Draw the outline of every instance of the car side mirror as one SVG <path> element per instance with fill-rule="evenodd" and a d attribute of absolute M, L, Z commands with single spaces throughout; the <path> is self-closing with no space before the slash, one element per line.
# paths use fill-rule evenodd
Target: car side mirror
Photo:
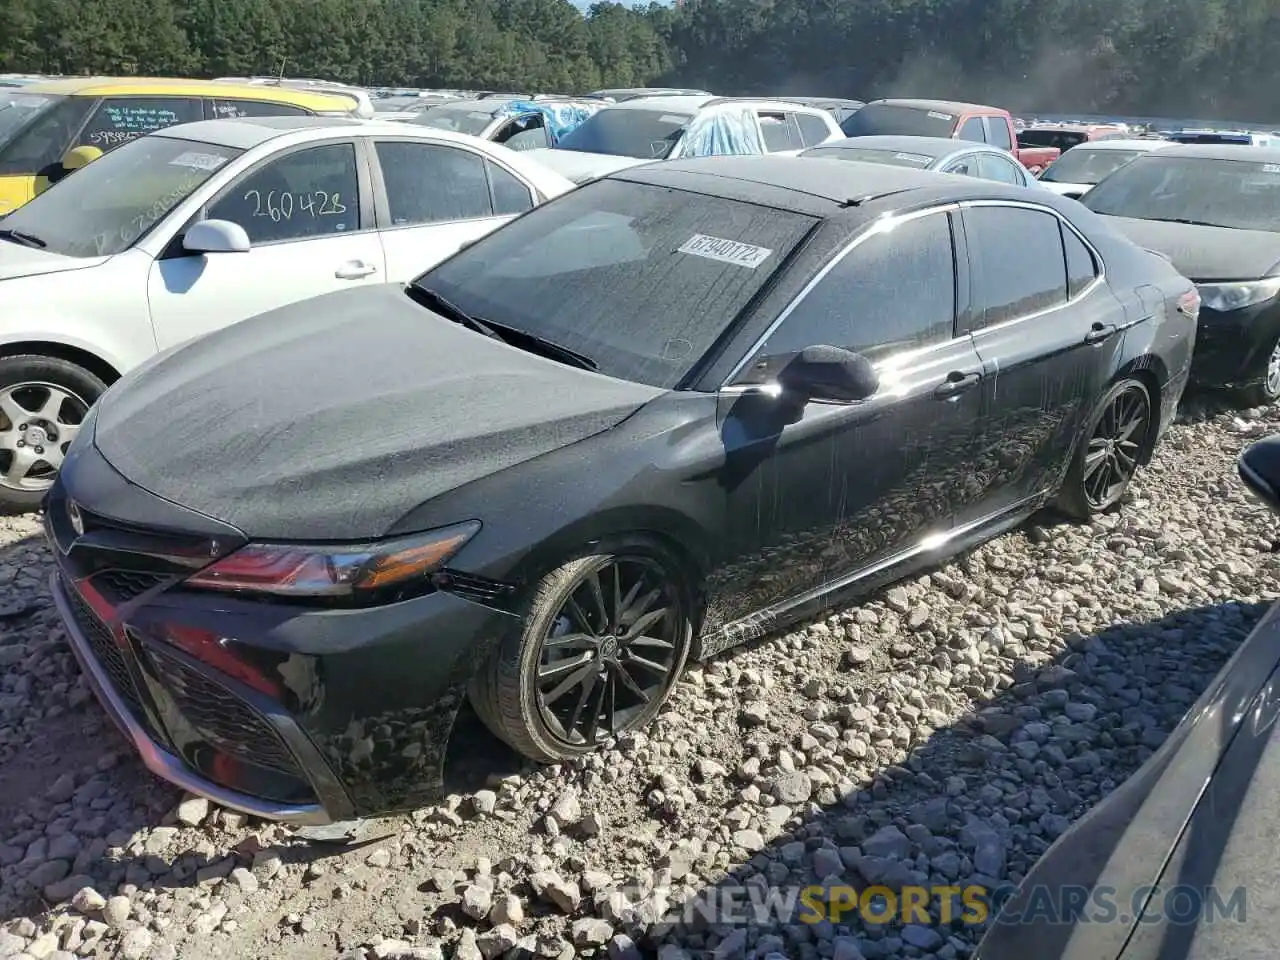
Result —
<path fill-rule="evenodd" d="M 248 252 L 251 248 L 251 243 L 246 231 L 240 225 L 230 221 L 214 219 L 209 219 L 194 224 L 187 230 L 183 239 L 183 248 L 190 253 L 207 254 Z"/>
<path fill-rule="evenodd" d="M 1280 435 L 1275 435 L 1255 442 L 1247 448 L 1241 456 L 1238 463 L 1239 475 L 1249 488 L 1263 500 L 1273 511 L 1280 512 Z"/>
<path fill-rule="evenodd" d="M 872 397 L 879 387 L 879 377 L 873 364 L 861 354 L 830 345 L 815 345 L 803 349 L 779 371 L 777 380 L 784 393 L 810 400 L 823 400 L 839 402 L 856 402 Z"/>

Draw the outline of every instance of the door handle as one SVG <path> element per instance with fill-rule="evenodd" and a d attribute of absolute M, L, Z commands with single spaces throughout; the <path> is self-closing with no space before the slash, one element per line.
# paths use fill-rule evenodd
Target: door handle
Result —
<path fill-rule="evenodd" d="M 336 270 L 334 276 L 339 279 L 352 280 L 367 277 L 377 272 L 377 266 L 358 260 L 345 263 Z"/>
<path fill-rule="evenodd" d="M 933 393 L 936 398 L 945 399 L 958 395 L 976 386 L 982 378 L 982 374 L 975 372 L 952 371 L 943 382 L 936 387 Z"/>
<path fill-rule="evenodd" d="M 1097 322 L 1092 325 L 1090 330 L 1086 335 L 1084 341 L 1087 344 L 1098 344 L 1104 342 L 1115 334 L 1118 330 L 1117 326 L 1110 324 L 1105 324 Z"/>

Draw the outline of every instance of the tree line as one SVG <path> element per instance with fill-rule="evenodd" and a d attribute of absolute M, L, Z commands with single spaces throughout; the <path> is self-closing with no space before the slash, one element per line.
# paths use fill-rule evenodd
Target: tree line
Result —
<path fill-rule="evenodd" d="M 685 0 L 681 5 L 596 3 L 584 14 L 566 0 L 0 0 L 0 71 L 205 76 L 261 74 L 320 77 L 362 84 L 578 92 L 608 86 L 688 84 L 727 94 L 827 95 L 860 98 L 901 95 L 980 100 L 1014 109 L 1232 118 L 1279 122 L 1269 89 L 1280 51 L 1280 0 Z"/>

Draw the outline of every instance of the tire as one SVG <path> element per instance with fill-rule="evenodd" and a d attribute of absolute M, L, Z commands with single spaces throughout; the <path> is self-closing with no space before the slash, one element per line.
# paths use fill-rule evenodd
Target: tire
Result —
<path fill-rule="evenodd" d="M 543 763 L 558 762 L 593 751 L 612 737 L 647 726 L 668 698 L 686 662 L 692 639 L 693 593 L 674 556 L 657 542 L 636 538 L 603 543 L 551 571 L 534 586 L 523 605 L 522 626 L 506 635 L 472 680 L 469 694 L 476 713 L 491 731 L 524 756 Z M 643 625 L 634 639 L 625 627 L 666 608 L 669 613 Z M 591 603 L 593 576 L 600 585 L 604 608 Z M 662 673 L 636 662 L 637 657 L 666 668 Z M 592 728 L 591 715 L 609 715 L 613 728 L 602 718 Z M 553 674 L 539 682 L 539 671 L 550 669 Z M 613 711 L 605 709 L 605 698 L 611 696 Z M 647 699 L 635 695 L 638 687 Z"/>
<path fill-rule="evenodd" d="M 1263 380 L 1236 391 L 1235 400 L 1239 406 L 1247 408 L 1272 405 L 1280 398 L 1280 338 L 1270 345 L 1266 355 L 1267 362 L 1263 372 Z"/>
<path fill-rule="evenodd" d="M 31 354 L 0 358 L 0 513 L 28 512 L 39 507 L 61 464 L 71 437 L 66 428 L 78 426 L 88 409 L 107 388 L 107 384 L 88 370 L 60 358 Z M 64 398 L 55 413 L 51 402 L 57 390 Z M 24 410 L 31 415 L 15 424 L 9 414 L 20 416 Z M 19 457 L 26 471 L 20 478 L 15 460 Z"/>
<path fill-rule="evenodd" d="M 1073 518 L 1086 521 L 1113 509 L 1120 503 L 1135 473 L 1147 453 L 1154 412 L 1154 401 L 1147 387 L 1139 379 L 1125 378 L 1113 384 L 1097 405 L 1078 444 L 1055 504 L 1061 512 Z M 1104 451 L 1101 469 L 1114 468 L 1114 483 L 1107 483 L 1089 468 L 1088 460 L 1100 452 Z M 1125 413 L 1131 403 L 1137 421 L 1131 421 Z M 1116 439 L 1124 434 L 1125 440 Z"/>

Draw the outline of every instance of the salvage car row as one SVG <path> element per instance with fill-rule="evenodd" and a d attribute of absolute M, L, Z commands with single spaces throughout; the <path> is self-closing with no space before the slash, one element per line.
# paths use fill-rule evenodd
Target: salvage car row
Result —
<path fill-rule="evenodd" d="M 1268 281 L 1231 284 L 1176 268 L 1177 251 L 1123 233 L 1262 216 L 1276 159 L 1260 148 L 1170 147 L 1133 160 L 1077 203 L 1029 180 L 982 176 L 992 151 L 949 139 L 823 141 L 810 155 L 712 156 L 629 164 L 577 186 L 524 155 L 475 137 L 399 123 L 316 117 L 253 117 L 168 126 L 107 152 L 0 220 L 5 323 L 28 324 L 24 349 L 6 358 L 0 469 L 32 503 L 41 497 L 59 568 L 53 590 L 74 648 L 100 697 L 154 772 L 224 805 L 269 818 L 316 823 L 418 807 L 436 796 L 454 716 L 467 698 L 492 730 L 525 755 L 545 762 L 573 757 L 650 720 L 684 666 L 962 550 L 1050 504 L 1082 520 L 1114 508 L 1168 426 L 1201 351 L 1196 329 L 1236 311 L 1266 312 Z M 1212 200 L 1229 182 L 1252 198 Z"/>

